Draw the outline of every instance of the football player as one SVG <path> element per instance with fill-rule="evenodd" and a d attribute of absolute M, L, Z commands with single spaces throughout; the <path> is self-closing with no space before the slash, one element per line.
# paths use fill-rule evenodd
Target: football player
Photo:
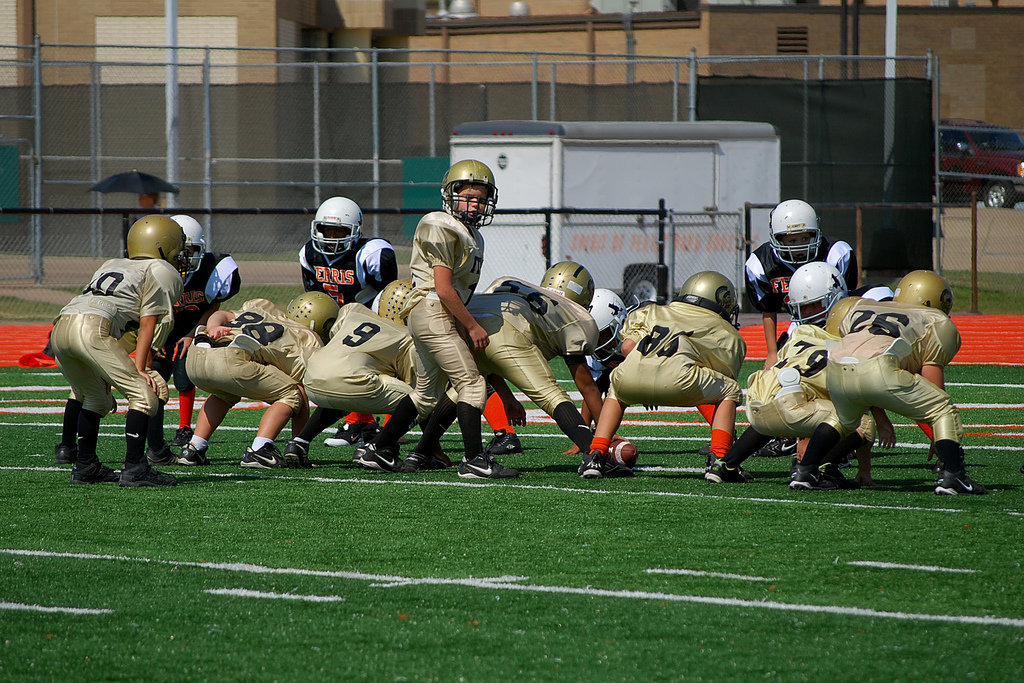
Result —
<path fill-rule="evenodd" d="M 793 319 L 798 323 L 779 352 L 778 361 L 773 367 L 754 372 L 748 380 L 747 411 L 751 425 L 733 444 L 723 458 L 712 461 L 705 474 L 705 480 L 716 483 L 749 481 L 752 477 L 740 465 L 773 437 L 809 437 L 817 426 L 835 412 L 825 384 L 828 350 L 840 338 L 824 330 L 829 311 L 845 297 L 847 292 L 842 276 L 833 266 L 822 262 L 811 262 L 797 269 L 790 280 L 788 305 Z M 838 454 L 835 450 L 826 461 L 825 473 L 844 489 L 873 484 L 870 473 L 870 449 L 875 437 L 875 421 L 865 415 L 856 429 L 837 448 L 843 455 L 854 450 L 858 455 L 859 471 L 855 481 L 847 481 L 838 466 Z M 884 411 L 875 409 L 881 444 L 887 448 L 895 444 L 895 433 Z"/>
<path fill-rule="evenodd" d="M 811 206 L 802 200 L 793 199 L 781 202 L 771 211 L 769 241 L 757 247 L 745 263 L 745 278 L 747 295 L 753 307 L 761 313 L 767 350 L 764 368 L 769 368 L 776 363 L 779 345 L 777 323 L 778 313 L 786 312 L 786 300 L 790 278 L 797 268 L 806 263 L 817 261 L 825 262 L 835 267 L 843 277 L 848 291 L 857 287 L 859 275 L 855 253 L 848 243 L 841 241 L 831 242 L 822 235 L 817 214 Z"/>
<path fill-rule="evenodd" d="M 203 227 L 191 216 L 181 214 L 170 217 L 183 229 L 189 258 L 189 272 L 185 279 L 183 295 L 174 304 L 174 325 L 164 345 L 153 354 L 152 367 L 165 382 L 173 375 L 180 402 L 179 426 L 171 446 L 181 447 L 188 443 L 193 433 L 191 426 L 195 389 L 185 369 L 186 353 L 198 325 L 205 325 L 210 315 L 220 308 L 221 303 L 236 295 L 240 287 L 240 277 L 237 264 L 229 254 L 207 252 Z M 165 400 L 159 403 L 157 413 L 149 420 L 146 455 L 151 464 L 158 465 L 174 464 L 177 459 L 163 437 L 163 417 Z"/>
<path fill-rule="evenodd" d="M 368 306 L 383 288 L 398 277 L 397 261 L 393 247 L 386 239 L 362 237 L 361 230 L 363 215 L 359 206 L 347 197 L 334 196 L 321 203 L 310 226 L 310 238 L 298 253 L 304 289 L 308 292 L 323 292 L 330 296 L 341 306 L 351 303 L 359 303 Z M 372 415 L 367 413 L 352 413 L 324 443 L 331 447 L 355 446 L 371 436 L 377 431 L 377 425 Z M 317 418 L 327 429 L 332 424 L 323 420 L 322 415 Z"/>
<path fill-rule="evenodd" d="M 600 393 L 586 364 L 586 355 L 594 352 L 599 336 L 596 323 L 586 308 L 594 293 L 593 280 L 586 268 L 574 262 L 562 262 L 551 267 L 541 280 L 547 285 L 539 287 L 511 277 L 500 278 L 488 287 L 485 294 L 474 297 L 466 307 L 489 334 L 490 344 L 474 353 L 480 372 L 499 376 L 513 384 L 551 417 L 562 430 L 582 451 L 589 450 L 591 432 L 575 404 L 558 384 L 549 362 L 553 358 L 562 357 L 583 397 L 584 404 L 596 413 L 601 407 Z M 442 399 L 423 436 L 406 461 L 406 471 L 411 471 L 410 461 L 418 462 L 454 418 L 454 405 Z M 612 471 L 625 470 L 616 476 L 631 476 L 633 471 L 613 461 L 607 461 L 608 471 L 579 470 L 584 477 L 615 476 Z"/>
<path fill-rule="evenodd" d="M 742 393 L 736 379 L 746 352 L 746 345 L 736 328 L 738 308 L 734 286 L 725 276 L 712 271 L 702 271 L 684 281 L 676 300 L 666 305 L 649 304 L 629 313 L 622 330 L 622 353 L 626 359 L 611 372 L 609 392 L 604 401 L 592 444 L 580 467 L 581 472 L 589 468 L 603 471 L 612 437 L 620 424 L 625 408 L 632 404 L 684 406 L 698 406 L 711 424 L 711 451 L 717 457 L 723 457 L 733 441 L 736 408 Z"/>
<path fill-rule="evenodd" d="M 444 175 L 441 190 L 443 211 L 430 212 L 419 221 L 414 236 L 410 270 L 415 288 L 407 303 L 408 326 L 417 348 L 415 391 L 399 402 L 392 417 L 375 438 L 356 452 L 362 466 L 395 472 L 403 466 L 396 443 L 416 418 L 425 419 L 438 403 L 449 380 L 457 394 L 457 414 L 465 450 L 458 474 L 465 478 L 509 478 L 518 476 L 518 471 L 501 466 L 492 454 L 481 450 L 481 415 L 487 399 L 487 383 L 477 368 L 472 352 L 486 348 L 489 342 L 489 334 L 470 314 L 466 307 L 477 285 L 484 255 L 484 242 L 479 230 L 491 222 L 498 195 L 492 171 L 484 163 L 474 160 L 456 162 Z"/>
<path fill-rule="evenodd" d="M 958 330 L 948 315 L 953 303 L 952 289 L 945 279 L 933 271 L 919 270 L 904 276 L 897 285 L 893 302 L 878 302 L 860 299 L 845 309 L 836 327 L 842 338 L 830 353 L 826 373 L 827 389 L 837 411 L 816 428 L 790 485 L 793 490 L 834 489 L 837 484 L 819 470 L 830 450 L 857 426 L 864 411 L 872 405 L 928 424 L 934 432 L 934 448 L 939 460 L 935 493 L 939 495 L 978 495 L 987 493 L 987 489 L 967 476 L 961 444 L 964 434 L 959 414 L 944 386 L 944 369 L 960 348 L 961 340 Z"/>
<path fill-rule="evenodd" d="M 283 466 L 284 461 L 273 441 L 290 419 L 294 433 L 301 430 L 308 416 L 308 400 L 301 383 L 308 355 L 321 347 L 338 315 L 338 306 L 332 298 L 320 292 L 307 292 L 292 299 L 284 313 L 267 299 L 247 300 L 238 311 L 220 310 L 211 315 L 205 328 L 200 328 L 186 357 L 187 371 L 195 384 L 210 394 L 200 412 L 194 435 L 178 457 L 179 465 L 207 465 L 209 440 L 229 409 L 244 397 L 271 404 L 262 415 L 256 436 L 241 460 L 240 467 L 269 469 Z"/>
<path fill-rule="evenodd" d="M 374 301 L 372 310 L 358 304 L 347 304 L 341 308 L 337 319 L 330 331 L 330 340 L 325 347 L 313 352 L 307 360 L 303 382 L 308 396 L 318 407 L 304 428 L 288 442 L 284 455 L 287 467 L 312 467 L 308 455 L 310 442 L 323 428 L 322 420 L 331 423 L 350 411 L 366 411 L 391 414 L 400 400 L 411 393 L 414 379 L 415 351 L 413 340 L 404 324 L 404 308 L 413 289 L 412 280 L 407 278 L 394 281 L 386 286 Z"/>
<path fill-rule="evenodd" d="M 51 337 L 51 346 L 61 372 L 71 385 L 72 395 L 65 407 L 62 441 L 55 450 L 58 461 L 62 456 L 74 462 L 71 484 L 118 482 L 122 486 L 167 486 L 176 484 L 175 477 L 158 472 L 150 466 L 144 454 L 147 423 L 157 409 L 160 380 L 147 373 L 152 347 L 161 347 L 171 330 L 174 302 L 180 298 L 188 268 L 188 256 L 181 227 L 167 216 L 149 215 L 132 224 L 126 239 L 127 258 L 108 259 L 95 273 L 90 283 L 59 312 Z M 112 411 L 111 385 L 119 389 L 129 400 L 125 423 L 126 451 L 121 475 L 99 462 L 97 448 L 100 418 Z M 134 363 L 119 340 L 127 332 L 135 332 L 137 349 Z"/>

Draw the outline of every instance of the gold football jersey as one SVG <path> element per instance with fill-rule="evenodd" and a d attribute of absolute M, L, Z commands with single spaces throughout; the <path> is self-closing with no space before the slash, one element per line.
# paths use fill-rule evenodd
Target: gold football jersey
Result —
<path fill-rule="evenodd" d="M 415 346 L 411 335 L 405 326 L 379 316 L 362 304 L 351 303 L 341 307 L 338 317 L 330 332 L 330 342 L 320 351 L 316 352 L 317 358 L 346 356 L 351 352 L 358 352 L 372 357 L 378 364 L 372 371 L 389 375 L 412 385 L 415 374 Z"/>
<path fill-rule="evenodd" d="M 485 295 L 476 297 L 467 305 L 469 312 L 477 319 L 488 316 L 502 316 L 505 324 L 512 325 L 534 342 L 548 361 L 556 356 L 587 355 L 592 354 L 598 338 L 598 331 L 594 319 L 586 309 L 575 302 L 538 286 L 529 284 L 514 278 L 504 277 L 496 280 L 487 287 Z"/>
<path fill-rule="evenodd" d="M 825 370 L 827 366 L 829 348 L 839 339 L 816 325 L 805 324 L 796 327 L 786 343 L 779 351 L 777 363 L 770 368 L 752 373 L 749 378 L 748 399 L 768 403 L 773 399 L 781 387 L 777 377 L 780 370 L 784 368 L 795 368 L 800 374 L 800 385 L 808 399 L 820 398 L 828 399 Z"/>
<path fill-rule="evenodd" d="M 106 261 L 95 273 L 89 284 L 61 310 L 61 315 L 76 314 L 92 314 L 99 315 L 111 321 L 110 335 L 120 339 L 126 332 L 138 329 L 140 317 L 153 315 L 157 317 L 157 329 L 153 344 L 154 349 L 161 347 L 170 331 L 173 318 L 173 304 L 183 294 L 183 279 L 169 262 L 157 259 L 135 259 L 119 258 Z"/>
<path fill-rule="evenodd" d="M 681 302 L 673 302 L 666 305 L 649 304 L 630 313 L 623 326 L 622 338 L 636 341 L 636 347 L 631 353 L 642 353 L 648 372 L 674 372 L 673 367 L 680 364 L 695 364 L 712 369 L 732 379 L 737 377 L 746 353 L 746 343 L 736 329 L 716 313 L 697 306 Z"/>
<path fill-rule="evenodd" d="M 427 214 L 419 221 L 414 235 L 410 268 L 415 289 L 408 299 L 406 310 L 411 310 L 414 305 L 434 289 L 433 267 L 439 265 L 452 269 L 452 284 L 464 303 L 470 299 L 478 282 L 484 254 L 484 239 L 477 228 L 468 227 L 447 213 L 438 211 Z"/>
<path fill-rule="evenodd" d="M 324 346 L 317 333 L 288 318 L 271 302 L 265 299 L 253 299 L 245 302 L 226 325 L 233 330 L 217 341 L 218 345 L 227 342 L 249 348 L 237 340 L 244 335 L 258 343 L 252 352 L 254 361 L 276 367 L 297 380 L 301 380 L 305 367 L 305 359 L 310 353 Z"/>
<path fill-rule="evenodd" d="M 844 357 L 855 357 L 863 360 L 875 357 L 886 351 L 898 338 L 907 344 L 896 351 L 900 368 L 919 374 L 924 364 L 946 366 L 960 349 L 961 338 L 955 325 L 946 314 L 936 309 L 891 301 L 884 302 L 862 299 L 854 304 L 841 321 L 839 330 L 842 338 L 830 355 L 835 361 Z"/>

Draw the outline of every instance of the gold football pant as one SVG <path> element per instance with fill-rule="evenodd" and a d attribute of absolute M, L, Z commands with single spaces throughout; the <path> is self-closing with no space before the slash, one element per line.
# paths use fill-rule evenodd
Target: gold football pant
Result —
<path fill-rule="evenodd" d="M 110 336 L 110 321 L 102 316 L 90 314 L 61 315 L 55 322 L 51 338 L 51 346 L 61 372 L 71 385 L 73 398 L 83 404 L 83 409 L 102 415 L 110 413 L 114 404 L 109 391 L 110 386 L 116 387 L 129 401 L 129 409 L 136 410 L 151 416 L 156 413 L 158 399 L 118 340 Z"/>
<path fill-rule="evenodd" d="M 727 399 L 739 404 L 742 397 L 740 386 L 735 380 L 708 368 L 690 363 L 673 363 L 673 372 L 655 372 L 645 368 L 644 357 L 634 350 L 611 374 L 608 396 L 629 405 L 692 406 L 707 404 L 717 404 Z"/>
<path fill-rule="evenodd" d="M 507 323 L 502 324 L 501 316 L 489 316 L 479 321 L 490 334 L 490 343 L 486 349 L 475 354 L 481 372 L 486 375 L 493 373 L 499 375 L 512 383 L 550 416 L 559 404 L 570 400 L 566 392 L 559 386 L 549 363 L 534 343 L 518 329 Z"/>
<path fill-rule="evenodd" d="M 416 304 L 410 312 L 407 323 L 416 347 L 416 377 L 414 389 L 410 396 L 416 406 L 421 419 L 425 418 L 436 405 L 443 393 L 449 380 L 457 393 L 457 400 L 483 411 L 486 401 L 486 382 L 478 369 L 472 353 L 468 345 L 458 333 L 453 319 L 438 299 L 426 298 Z"/>
<path fill-rule="evenodd" d="M 959 414 L 948 393 L 919 375 L 899 368 L 897 357 L 890 354 L 883 354 L 872 359 L 843 363 L 829 359 L 826 378 L 828 390 L 836 409 L 836 416 L 827 421 L 844 436 L 852 431 L 865 411 L 874 406 L 932 426 L 935 441 L 946 439 L 961 443 L 963 438 L 963 430 Z"/>
<path fill-rule="evenodd" d="M 193 344 L 188 350 L 186 358 L 186 372 L 196 386 L 218 397 L 230 405 L 234 405 L 243 397 L 268 403 L 282 403 L 289 406 L 295 414 L 302 408 L 303 400 L 299 382 L 275 366 L 262 364 L 253 360 L 251 353 L 241 348 L 229 347 L 206 347 Z"/>
<path fill-rule="evenodd" d="M 367 354 L 352 351 L 342 356 L 320 350 L 308 359 L 303 381 L 309 399 L 318 406 L 350 412 L 391 414 L 400 400 L 412 392 L 412 388 L 401 380 L 379 372 L 377 360 Z"/>
<path fill-rule="evenodd" d="M 830 420 L 835 423 L 835 408 L 833 402 L 822 398 L 808 400 L 802 390 L 778 396 L 766 403 L 748 397 L 747 414 L 752 427 L 758 432 L 764 435 L 780 437 L 809 437 L 820 424 Z M 869 414 L 863 414 L 857 430 L 867 443 L 874 443 L 875 429 L 874 421 Z"/>

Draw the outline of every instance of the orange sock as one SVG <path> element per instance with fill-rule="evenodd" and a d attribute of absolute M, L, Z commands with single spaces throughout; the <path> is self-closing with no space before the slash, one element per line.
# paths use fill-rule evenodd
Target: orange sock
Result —
<path fill-rule="evenodd" d="M 372 423 L 375 421 L 372 414 L 367 414 L 351 412 L 345 417 L 344 422 L 349 424 L 358 423 Z"/>
<path fill-rule="evenodd" d="M 733 441 L 733 437 L 731 433 L 727 431 L 718 429 L 713 429 L 711 435 L 711 441 L 710 448 L 715 457 L 720 459 L 724 458 Z"/>
<path fill-rule="evenodd" d="M 933 430 L 929 424 L 921 422 L 917 422 L 917 424 L 920 428 L 927 436 L 929 440 L 933 440 Z"/>
<path fill-rule="evenodd" d="M 611 439 L 599 437 L 593 437 L 591 444 L 590 451 L 598 451 L 603 454 L 607 454 L 611 443 Z"/>
<path fill-rule="evenodd" d="M 712 421 L 715 410 L 717 406 L 708 404 L 696 406 L 699 412 L 700 412 L 710 426 Z"/>
<path fill-rule="evenodd" d="M 191 425 L 195 394 L 196 391 L 194 387 L 186 392 L 179 392 L 179 427 L 190 427 Z"/>
<path fill-rule="evenodd" d="M 514 433 L 514 428 L 510 425 L 502 402 L 500 398 L 496 393 L 492 393 L 488 398 L 484 409 L 483 414 L 493 432 L 504 431 Z"/>

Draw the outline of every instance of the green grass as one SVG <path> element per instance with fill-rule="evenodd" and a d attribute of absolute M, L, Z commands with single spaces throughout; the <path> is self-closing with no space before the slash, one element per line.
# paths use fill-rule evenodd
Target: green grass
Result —
<path fill-rule="evenodd" d="M 992 314 L 1017 314 L 1024 313 L 1024 276 L 1018 274 L 996 273 L 978 273 L 978 312 Z M 971 286 L 971 275 L 969 271 L 946 271 L 942 274 L 953 284 L 955 307 L 957 311 L 970 311 L 972 301 Z"/>
<path fill-rule="evenodd" d="M 237 466 L 261 412 L 233 410 L 211 445 L 212 468 L 165 468 L 181 480 L 171 489 L 121 489 L 112 485 L 70 487 L 67 469 L 51 466 L 61 415 L 5 413 L 0 419 L 4 456 L 0 468 L 0 548 L 29 550 L 37 554 L 0 553 L 0 602 L 113 610 L 99 615 L 0 610 L 0 679 L 420 679 L 620 680 L 703 679 L 865 680 L 936 679 L 1017 680 L 1024 669 L 1024 545 L 1024 477 L 1019 405 L 1024 367 L 953 366 L 948 369 L 949 390 L 963 409 L 970 474 L 993 490 L 987 497 L 936 498 L 922 432 L 896 417 L 899 446 L 875 459 L 876 489 L 798 495 L 787 488 L 789 463 L 777 458 L 747 461 L 758 479 L 749 484 L 713 486 L 701 479 L 699 450 L 709 433 L 695 413 L 626 416 L 667 421 L 665 426 L 622 428 L 640 449 L 642 470 L 635 479 L 583 481 L 574 474 L 578 459 L 560 455 L 569 443 L 551 425 L 534 424 L 520 430 L 526 453 L 501 459 L 524 472 L 517 481 L 466 485 L 452 470 L 413 476 L 369 473 L 352 466 L 350 449 L 312 448 L 318 469 L 253 473 Z M 0 402 L 7 411 L 60 404 L 67 392 L 53 371 L 4 369 L 0 386 L 56 385 L 52 392 L 3 390 Z M 116 468 L 123 450 L 123 412 L 103 420 L 100 457 Z M 975 570 L 971 573 L 891 569 L 851 564 L 866 561 Z M 749 577 L 654 574 L 647 569 L 682 569 Z M 320 602 L 271 598 L 275 595 L 321 596 Z M 443 444 L 457 458 L 460 440 L 451 434 Z M 243 589 L 263 597 L 206 592 Z M 984 616 L 1012 621 L 977 623 Z"/>

